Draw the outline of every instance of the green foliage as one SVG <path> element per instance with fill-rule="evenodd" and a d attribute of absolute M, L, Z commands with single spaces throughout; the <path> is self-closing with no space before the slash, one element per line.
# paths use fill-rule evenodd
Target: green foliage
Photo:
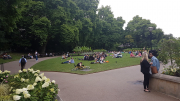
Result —
<path fill-rule="evenodd" d="M 115 18 L 110 6 L 103 6 L 98 9 L 99 0 L 44 0 L 0 0 L 0 8 L 0 43 L 2 45 L 0 50 L 6 50 L 10 49 L 18 51 L 38 50 L 38 52 L 43 53 L 47 51 L 54 51 L 56 52 L 69 51 L 73 50 L 76 46 L 85 46 L 90 47 L 93 49 L 100 49 L 100 48 L 108 50 L 118 50 L 115 43 L 121 43 L 125 45 L 127 43 L 131 44 L 131 47 L 145 47 L 150 46 L 150 34 L 147 28 L 152 27 L 155 29 L 151 32 L 153 33 L 152 40 L 153 46 L 157 48 L 157 44 L 162 38 L 166 38 L 174 37 L 171 35 L 164 35 L 162 29 L 156 28 L 157 26 L 149 20 L 145 19 L 142 19 L 142 17 L 136 16 L 130 22 L 129 21 L 125 31 L 123 28 L 125 21 L 122 17 Z M 12 13 L 6 13 L 10 11 Z M 81 50 L 86 51 L 87 50 Z"/>
<path fill-rule="evenodd" d="M 6 84 L 7 80 L 7 79 L 10 73 L 10 71 L 7 71 L 7 70 L 3 72 L 0 70 L 0 82 L 5 82 Z"/>
<path fill-rule="evenodd" d="M 76 47 L 71 51 L 78 52 L 87 52 L 92 51 L 91 47 L 81 46 L 83 47 L 76 46 L 78 47 Z"/>
<path fill-rule="evenodd" d="M 128 23 L 127 27 L 126 28 L 126 35 L 131 35 L 133 38 L 134 42 L 134 46 L 139 47 L 143 47 L 147 46 L 145 47 L 149 46 L 150 48 L 150 43 L 151 41 L 150 42 L 151 37 L 150 33 L 148 29 L 148 27 L 153 27 L 152 36 L 152 40 L 157 41 L 155 42 L 159 42 L 162 38 L 164 34 L 162 30 L 163 29 L 155 28 L 158 26 L 155 24 L 150 22 L 150 20 L 142 19 L 142 17 L 136 16 L 132 18 L 134 19 L 129 22 Z M 155 45 L 156 47 L 156 44 L 152 44 Z"/>
<path fill-rule="evenodd" d="M 180 76 L 179 72 L 180 70 L 179 68 L 174 68 L 170 66 L 169 68 L 163 68 L 163 70 L 162 74 L 164 74 L 174 76 Z"/>
<path fill-rule="evenodd" d="M 159 43 L 159 48 L 161 51 L 160 50 L 158 58 L 165 64 L 167 64 L 169 61 L 170 59 L 171 65 L 171 66 L 176 67 L 176 66 L 179 67 L 180 65 L 180 57 L 179 59 L 180 55 L 179 53 L 180 47 L 180 39 L 173 39 L 165 40 L 167 39 L 162 39 Z"/>
<path fill-rule="evenodd" d="M 8 84 L 11 88 L 8 90 L 13 97 L 13 99 L 15 99 L 14 97 L 16 96 L 20 96 L 20 97 L 19 101 L 53 101 L 58 92 L 58 85 L 54 83 L 56 82 L 54 81 L 51 82 L 50 79 L 45 77 L 43 72 L 41 75 L 39 70 L 35 71 L 32 69 L 27 69 L 29 70 L 23 69 L 23 71 L 19 70 L 19 73 L 14 75 L 10 75 L 8 79 Z"/>
<path fill-rule="evenodd" d="M 82 50 L 82 48 L 78 46 L 74 48 L 73 51 L 76 52 L 81 52 Z"/>
<path fill-rule="evenodd" d="M 107 50 L 103 49 L 97 49 L 93 50 L 93 52 L 107 52 Z"/>

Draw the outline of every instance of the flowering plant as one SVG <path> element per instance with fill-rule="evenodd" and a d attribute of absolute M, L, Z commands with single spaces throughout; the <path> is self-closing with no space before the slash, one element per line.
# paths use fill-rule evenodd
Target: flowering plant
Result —
<path fill-rule="evenodd" d="M 10 71 L 5 70 L 3 73 L 0 69 L 0 82 L 4 82 L 3 81 L 7 83 L 7 79 L 10 73 Z"/>
<path fill-rule="evenodd" d="M 164 67 L 162 71 L 163 71 L 162 74 L 171 75 L 172 76 L 176 76 L 180 75 L 180 70 L 177 66 L 176 68 L 171 66 L 168 67 L 170 68 L 166 68 Z"/>
<path fill-rule="evenodd" d="M 11 96 L 11 100 L 12 99 L 16 101 L 51 101 L 55 100 L 55 97 L 58 93 L 58 86 L 59 85 L 55 84 L 55 80 L 51 80 L 45 76 L 43 72 L 41 75 L 39 70 L 35 71 L 32 69 L 23 69 L 23 71 L 19 70 L 19 73 L 14 75 L 9 75 L 8 79 L 7 79 L 9 87 L 8 91 Z M 0 96 L 1 98 L 1 94 Z"/>

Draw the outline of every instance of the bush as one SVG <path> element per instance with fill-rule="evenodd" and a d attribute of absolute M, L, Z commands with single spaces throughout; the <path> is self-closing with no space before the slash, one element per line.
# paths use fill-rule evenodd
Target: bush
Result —
<path fill-rule="evenodd" d="M 94 52 L 108 52 L 104 49 L 96 49 L 94 50 L 92 51 Z"/>
<path fill-rule="evenodd" d="M 27 69 L 29 70 L 24 69 L 23 71 L 19 70 L 19 73 L 14 75 L 9 75 L 7 82 L 4 83 L 9 85 L 9 89 L 8 90 L 10 95 L 7 96 L 10 96 L 12 100 L 26 101 L 53 101 L 58 93 L 58 85 L 54 83 L 56 82 L 54 80 L 50 81 L 50 79 L 43 75 L 45 74 L 43 72 L 41 75 L 39 70 L 35 71 L 32 69 Z M 1 99 L 2 98 L 8 95 L 5 95 L 1 96 L 0 94 Z M 5 79 L 4 81 L 6 81 Z"/>

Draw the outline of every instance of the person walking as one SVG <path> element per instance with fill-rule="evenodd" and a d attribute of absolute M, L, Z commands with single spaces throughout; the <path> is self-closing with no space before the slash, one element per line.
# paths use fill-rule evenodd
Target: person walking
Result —
<path fill-rule="evenodd" d="M 144 84 L 143 82 L 144 87 L 144 91 L 146 92 L 150 92 L 148 88 L 149 87 L 149 83 L 150 73 L 149 74 L 151 63 L 152 65 L 152 61 L 150 64 L 148 61 L 148 54 L 147 53 L 143 53 L 142 57 L 140 61 L 141 69 L 141 71 L 144 75 Z"/>
<path fill-rule="evenodd" d="M 27 63 L 26 57 L 25 59 L 23 54 L 22 57 L 19 61 L 19 66 L 21 66 L 21 70 L 23 70 L 25 67 L 26 62 Z"/>
<path fill-rule="evenodd" d="M 36 50 L 35 53 L 36 61 L 38 61 L 38 52 Z"/>

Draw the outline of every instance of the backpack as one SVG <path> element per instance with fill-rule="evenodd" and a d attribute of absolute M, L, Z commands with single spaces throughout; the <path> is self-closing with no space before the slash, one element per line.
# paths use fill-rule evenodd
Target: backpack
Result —
<path fill-rule="evenodd" d="M 25 64 L 26 62 L 24 58 L 21 58 L 21 64 Z"/>

